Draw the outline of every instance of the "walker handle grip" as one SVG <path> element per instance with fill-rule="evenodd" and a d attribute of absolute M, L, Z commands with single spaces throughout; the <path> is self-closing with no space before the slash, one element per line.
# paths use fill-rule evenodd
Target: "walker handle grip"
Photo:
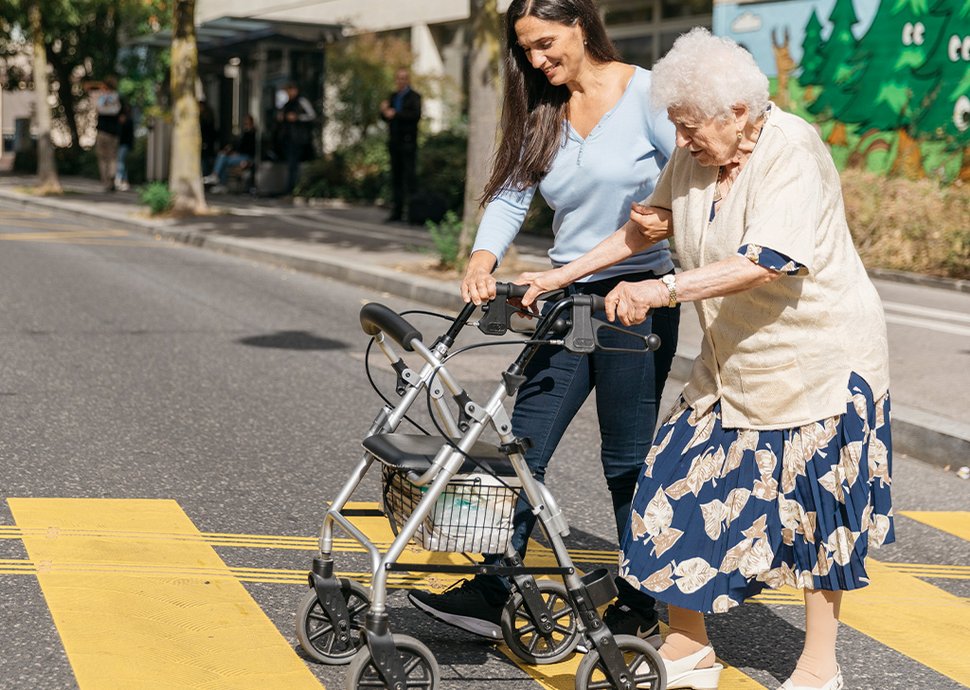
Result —
<path fill-rule="evenodd" d="M 413 351 L 412 340 L 423 340 L 420 332 L 404 318 L 389 308 L 381 304 L 372 302 L 364 305 L 361 309 L 359 318 L 362 330 L 368 335 L 374 336 L 383 331 L 408 352 Z"/>

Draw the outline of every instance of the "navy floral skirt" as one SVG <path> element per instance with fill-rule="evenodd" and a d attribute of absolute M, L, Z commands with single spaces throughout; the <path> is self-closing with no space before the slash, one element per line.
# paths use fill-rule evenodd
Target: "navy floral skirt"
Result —
<path fill-rule="evenodd" d="M 852 590 L 869 584 L 864 562 L 869 547 L 894 542 L 891 485 L 890 399 L 888 393 L 877 400 L 862 377 L 852 374 L 848 382 L 846 413 L 793 429 L 771 430 L 722 429 L 719 403 L 700 416 L 681 398 L 659 430 L 639 478 L 629 525 L 621 541 L 620 575 L 634 587 L 674 606 L 705 612 L 724 612 L 768 587 L 790 586 L 809 589 Z"/>

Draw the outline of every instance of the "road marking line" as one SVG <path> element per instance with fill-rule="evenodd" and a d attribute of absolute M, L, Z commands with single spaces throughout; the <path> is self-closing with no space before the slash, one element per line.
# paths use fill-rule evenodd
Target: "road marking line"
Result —
<path fill-rule="evenodd" d="M 970 315 L 957 311 L 926 307 L 904 303 L 883 301 L 884 308 L 888 311 L 914 315 L 926 318 L 936 318 L 970 324 Z"/>
<path fill-rule="evenodd" d="M 970 638 L 970 602 L 872 559 L 867 559 L 867 568 L 871 582 L 869 586 L 848 593 L 843 597 L 840 621 L 886 646 L 914 659 L 921 664 L 964 685 L 970 685 L 970 657 L 967 653 L 967 642 Z"/>
<path fill-rule="evenodd" d="M 885 317 L 886 323 L 925 330 L 931 330 L 943 333 L 965 336 L 970 336 L 970 327 L 947 323 L 916 317 L 904 317 L 886 313 Z"/>
<path fill-rule="evenodd" d="M 8 503 L 17 525 L 23 529 L 23 540 L 80 687 L 86 690 L 131 687 L 196 687 L 236 689 L 321 689 L 321 685 L 211 546 L 189 541 L 110 537 L 111 532 L 199 535 L 197 529 L 174 500 L 157 500 L 8 498 Z M 68 537 L 70 530 L 102 532 L 101 536 Z M 120 565 L 127 572 L 111 572 Z"/>
<path fill-rule="evenodd" d="M 966 541 L 970 541 L 970 512 L 962 511 L 903 511 L 899 514 L 958 537 Z"/>
<path fill-rule="evenodd" d="M 97 230 L 70 230 L 60 231 L 54 230 L 47 232 L 32 232 L 18 233 L 14 232 L 0 233 L 0 240 L 19 241 L 43 241 L 47 240 L 60 241 L 68 241 L 82 239 L 103 239 L 113 237 L 127 237 L 130 233 L 124 230 L 113 230 L 109 229 Z"/>

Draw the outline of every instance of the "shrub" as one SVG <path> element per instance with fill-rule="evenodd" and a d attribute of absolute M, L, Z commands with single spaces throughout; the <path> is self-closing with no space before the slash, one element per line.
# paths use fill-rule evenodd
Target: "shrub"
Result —
<path fill-rule="evenodd" d="M 139 197 L 140 201 L 148 206 L 152 215 L 157 215 L 166 211 L 172 207 L 173 201 L 172 195 L 166 183 L 160 182 L 152 182 L 140 190 Z"/>
<path fill-rule="evenodd" d="M 462 268 L 459 254 L 461 229 L 463 224 L 460 216 L 453 211 L 448 210 L 440 222 L 427 221 L 425 225 L 429 231 L 439 258 L 439 267 L 445 269 Z"/>
<path fill-rule="evenodd" d="M 328 154 L 309 163 L 294 192 L 300 196 L 324 198 L 337 198 L 353 201 L 373 201 L 387 196 L 385 172 L 389 167 L 389 158 L 385 137 L 374 135 L 361 140 L 350 146 Z"/>

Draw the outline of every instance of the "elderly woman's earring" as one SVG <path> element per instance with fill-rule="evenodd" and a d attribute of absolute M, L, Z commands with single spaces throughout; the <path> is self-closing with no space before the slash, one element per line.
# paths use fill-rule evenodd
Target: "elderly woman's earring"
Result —
<path fill-rule="evenodd" d="M 737 133 L 737 142 L 740 143 L 743 135 L 741 130 L 738 130 Z"/>

